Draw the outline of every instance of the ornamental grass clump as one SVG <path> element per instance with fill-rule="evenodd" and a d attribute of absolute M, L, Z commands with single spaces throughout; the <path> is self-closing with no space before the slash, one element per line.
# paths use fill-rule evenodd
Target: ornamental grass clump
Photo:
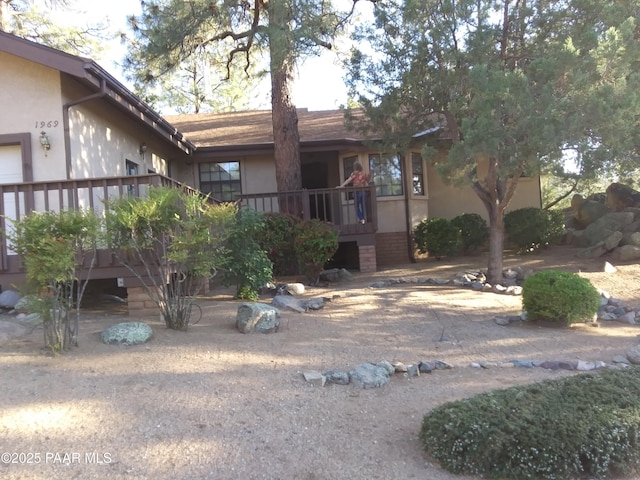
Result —
<path fill-rule="evenodd" d="M 522 298 L 523 308 L 526 312 L 529 320 L 542 320 L 554 322 L 563 325 L 568 325 L 579 322 L 590 322 L 598 311 L 600 304 L 600 295 L 596 289 L 588 280 L 573 273 L 557 270 L 548 270 L 539 272 L 528 277 L 523 284 L 523 294 Z"/>
<path fill-rule="evenodd" d="M 470 398 L 445 404 L 433 410 L 424 417 L 420 433 L 420 439 L 425 449 L 448 471 L 505 479 L 553 479 L 588 478 L 607 479 L 640 471 L 640 367 L 633 366 L 623 370 L 610 370 L 574 376 L 484 393 Z"/>

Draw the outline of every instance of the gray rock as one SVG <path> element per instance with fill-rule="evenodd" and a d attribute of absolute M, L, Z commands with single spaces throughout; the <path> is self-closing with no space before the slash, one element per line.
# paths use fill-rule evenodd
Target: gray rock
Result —
<path fill-rule="evenodd" d="M 535 366 L 533 360 L 512 360 L 511 363 L 512 363 L 514 367 L 521 368 L 532 368 Z"/>
<path fill-rule="evenodd" d="M 628 232 L 623 232 L 623 237 L 620 243 L 622 246 L 626 245 L 630 245 L 640 247 L 640 231 L 630 231 L 632 232 L 626 231 Z"/>
<path fill-rule="evenodd" d="M 409 365 L 406 373 L 408 377 L 415 377 L 420 376 L 420 373 L 418 365 Z"/>
<path fill-rule="evenodd" d="M 151 337 L 153 333 L 152 329 L 146 324 L 142 322 L 124 322 L 112 326 L 108 328 L 101 333 L 101 339 L 105 344 L 130 345 L 142 344 L 148 341 Z"/>
<path fill-rule="evenodd" d="M 359 365 L 349 372 L 350 380 L 352 384 L 359 388 L 366 389 L 381 387 L 389 382 L 389 375 L 386 369 L 382 367 L 369 363 Z"/>
<path fill-rule="evenodd" d="M 479 281 L 475 281 L 471 283 L 471 288 L 476 291 L 482 291 L 484 285 L 485 284 Z"/>
<path fill-rule="evenodd" d="M 580 246 L 592 246 L 604 241 L 614 232 L 622 232 L 625 227 L 634 221 L 634 214 L 631 212 L 613 212 L 604 215 L 588 225 L 584 230 L 582 237 L 583 241 Z"/>
<path fill-rule="evenodd" d="M 0 321 L 0 342 L 4 342 L 12 339 L 20 337 L 26 334 L 27 330 L 25 326 L 15 322 L 5 321 Z"/>
<path fill-rule="evenodd" d="M 619 247 L 613 252 L 613 256 L 618 260 L 623 262 L 636 260 L 640 258 L 640 247 L 633 245 L 624 245 Z"/>
<path fill-rule="evenodd" d="M 499 325 L 502 326 L 507 326 L 511 323 L 509 319 L 509 317 L 503 316 L 498 316 L 494 317 L 494 322 Z"/>
<path fill-rule="evenodd" d="M 637 312 L 632 311 L 631 312 L 627 312 L 619 316 L 616 320 L 623 323 L 632 324 L 636 324 L 636 319 L 635 321 L 636 313 Z"/>
<path fill-rule="evenodd" d="M 303 307 L 307 310 L 317 310 L 321 309 L 325 306 L 325 302 L 323 298 L 313 298 L 303 302 Z"/>
<path fill-rule="evenodd" d="M 503 277 L 507 279 L 515 279 L 518 277 L 518 273 L 517 271 L 510 268 L 503 271 Z"/>
<path fill-rule="evenodd" d="M 275 307 L 294 311 L 299 313 L 303 313 L 306 311 L 305 302 L 301 300 L 288 295 L 276 295 L 272 301 L 272 305 Z"/>
<path fill-rule="evenodd" d="M 432 364 L 434 369 L 439 370 L 449 369 L 453 368 L 452 365 L 451 365 L 446 362 L 440 360 L 436 360 L 432 362 Z"/>
<path fill-rule="evenodd" d="M 631 348 L 627 351 L 626 356 L 630 363 L 636 365 L 640 365 L 640 345 L 636 345 L 636 346 Z"/>
<path fill-rule="evenodd" d="M 580 371 L 589 371 L 594 370 L 597 368 L 595 362 L 579 360 L 578 361 L 576 369 Z"/>
<path fill-rule="evenodd" d="M 604 245 L 607 251 L 611 251 L 615 249 L 619 244 L 622 239 L 623 235 L 621 231 L 615 231 L 604 240 Z"/>
<path fill-rule="evenodd" d="M 422 361 L 418 363 L 418 368 L 421 373 L 430 373 L 432 372 L 434 368 L 431 364 L 430 362 L 426 362 Z"/>
<path fill-rule="evenodd" d="M 483 292 L 488 292 L 493 291 L 493 286 L 491 284 L 487 283 L 485 283 L 482 289 Z"/>
<path fill-rule="evenodd" d="M 341 370 L 336 369 L 323 373 L 324 377 L 326 377 L 326 384 L 333 384 L 344 385 L 349 384 L 350 380 L 348 372 Z"/>
<path fill-rule="evenodd" d="M 617 320 L 618 316 L 613 313 L 611 313 L 604 311 L 599 311 L 597 314 L 597 320 L 602 321 L 612 321 Z"/>
<path fill-rule="evenodd" d="M 611 360 L 615 363 L 617 363 L 629 365 L 630 363 L 628 358 L 624 356 L 620 355 L 617 355 Z"/>
<path fill-rule="evenodd" d="M 256 302 L 255 303 L 248 302 L 242 303 L 238 306 L 236 320 L 236 326 L 239 331 L 243 333 L 257 332 L 258 333 L 273 333 L 278 331 L 280 323 L 278 317 L 281 315 L 278 309 L 270 305 Z"/>
<path fill-rule="evenodd" d="M 345 280 L 349 280 L 352 276 L 347 270 L 343 268 L 342 269 L 334 268 L 332 269 L 325 270 L 320 273 L 319 279 L 323 281 L 333 282 L 337 282 Z"/>
<path fill-rule="evenodd" d="M 395 373 L 395 368 L 391 363 L 386 360 L 382 360 L 376 364 L 378 366 L 385 369 L 387 371 L 388 375 L 393 375 L 391 374 Z"/>
<path fill-rule="evenodd" d="M 317 386 L 324 386 L 326 382 L 326 377 L 319 372 L 315 371 L 302 372 L 306 382 L 311 383 L 311 384 Z"/>
<path fill-rule="evenodd" d="M 0 293 L 0 308 L 4 308 L 11 309 L 15 308 L 16 305 L 20 299 L 20 296 L 18 292 L 11 290 L 6 290 Z"/>

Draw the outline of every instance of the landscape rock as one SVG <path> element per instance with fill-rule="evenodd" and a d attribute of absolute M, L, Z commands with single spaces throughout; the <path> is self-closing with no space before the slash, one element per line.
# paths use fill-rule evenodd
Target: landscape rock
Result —
<path fill-rule="evenodd" d="M 323 298 L 315 298 L 304 301 L 302 305 L 305 310 L 317 310 L 321 309 L 325 306 L 325 302 Z"/>
<path fill-rule="evenodd" d="M 252 303 L 248 302 L 239 304 L 236 319 L 236 326 L 239 331 L 243 333 L 257 332 L 258 333 L 274 333 L 278 331 L 280 323 L 279 320 L 280 313 L 278 309 L 270 305 L 257 302 Z"/>
<path fill-rule="evenodd" d="M 358 388 L 367 389 L 380 387 L 388 383 L 390 377 L 385 368 L 369 363 L 359 365 L 349 372 L 351 383 Z"/>
<path fill-rule="evenodd" d="M 640 365 L 640 345 L 636 345 L 636 346 L 631 348 L 627 351 L 626 356 L 628 360 L 631 364 L 638 365 Z"/>
<path fill-rule="evenodd" d="M 304 284 L 300 283 L 287 283 L 285 284 L 284 285 L 284 290 L 291 295 L 301 295 L 305 293 L 305 288 Z"/>
<path fill-rule="evenodd" d="M 18 292 L 11 290 L 5 290 L 0 293 L 0 308 L 14 309 L 16 305 L 20 299 L 20 296 Z"/>
<path fill-rule="evenodd" d="M 305 305 L 305 302 L 301 300 L 288 295 L 276 295 L 271 302 L 274 307 L 286 309 L 294 311 L 300 313 L 304 313 L 307 309 Z"/>
<path fill-rule="evenodd" d="M 430 373 L 433 371 L 434 367 L 428 362 L 420 361 L 418 364 L 418 368 L 421 373 Z"/>
<path fill-rule="evenodd" d="M 306 382 L 313 384 L 311 385 L 323 387 L 325 385 L 327 378 L 319 372 L 315 371 L 302 372 Z"/>
<path fill-rule="evenodd" d="M 630 232 L 623 232 L 623 237 L 620 243 L 624 246 L 625 245 L 630 245 L 638 247 L 640 247 L 640 232 L 636 231 L 632 231 Z"/>
<path fill-rule="evenodd" d="M 27 333 L 26 327 L 18 323 L 14 322 L 0 320 L 0 342 L 4 342 L 9 340 L 23 336 Z"/>
<path fill-rule="evenodd" d="M 606 205 L 616 211 L 621 211 L 629 207 L 640 207 L 640 193 L 627 185 L 621 184 L 616 182 L 611 184 L 606 190 Z"/>
<path fill-rule="evenodd" d="M 633 245 L 622 245 L 615 250 L 613 254 L 616 259 L 623 262 L 631 261 L 640 259 L 640 247 Z"/>
<path fill-rule="evenodd" d="M 382 360 L 376 364 L 378 366 L 383 368 L 387 371 L 388 375 L 393 375 L 391 374 L 395 373 L 395 368 L 391 363 L 386 360 Z"/>
<path fill-rule="evenodd" d="M 409 365 L 407 369 L 406 373 L 408 377 L 415 377 L 420 376 L 420 373 L 418 365 Z"/>
<path fill-rule="evenodd" d="M 349 384 L 350 378 L 348 372 L 341 370 L 335 369 L 324 373 L 323 376 L 326 377 L 326 383 L 331 384 L 344 385 Z"/>
<path fill-rule="evenodd" d="M 124 322 L 112 326 L 108 328 L 101 333 L 101 340 L 106 344 L 127 345 L 125 346 L 140 344 L 147 342 L 152 337 L 153 331 L 148 325 L 142 322 Z"/>
<path fill-rule="evenodd" d="M 352 279 L 352 274 L 347 270 L 343 268 L 339 269 L 337 268 L 325 270 L 320 273 L 320 280 L 324 281 L 333 282 L 346 281 Z"/>
<path fill-rule="evenodd" d="M 634 220 L 634 214 L 631 212 L 612 212 L 601 217 L 586 227 L 581 238 L 581 244 L 577 246 L 588 247 L 593 246 L 601 242 L 603 242 L 615 232 L 622 232 L 625 226 L 631 224 Z"/>

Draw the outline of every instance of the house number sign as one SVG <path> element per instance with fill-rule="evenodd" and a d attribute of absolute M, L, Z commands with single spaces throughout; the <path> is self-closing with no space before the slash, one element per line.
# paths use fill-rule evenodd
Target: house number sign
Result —
<path fill-rule="evenodd" d="M 53 128 L 58 126 L 60 121 L 56 120 L 51 120 L 49 121 L 36 121 L 35 124 L 35 128 Z"/>

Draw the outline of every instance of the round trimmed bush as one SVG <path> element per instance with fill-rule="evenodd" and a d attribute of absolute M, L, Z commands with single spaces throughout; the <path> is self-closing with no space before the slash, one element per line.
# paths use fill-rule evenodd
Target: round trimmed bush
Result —
<path fill-rule="evenodd" d="M 458 247 L 460 239 L 460 232 L 448 219 L 442 218 L 432 218 L 421 221 L 416 227 L 414 231 L 414 240 L 420 253 L 427 253 L 436 257 L 439 261 L 442 256 L 454 254 Z"/>
<path fill-rule="evenodd" d="M 590 321 L 597 312 L 600 305 L 600 295 L 594 286 L 586 279 L 572 273 L 558 270 L 547 270 L 528 276 L 523 285 L 523 294 L 522 298 L 523 308 L 530 320 L 547 320 L 567 325 L 574 323 Z"/>
<path fill-rule="evenodd" d="M 460 239 L 465 254 L 481 247 L 485 244 L 488 238 L 489 234 L 487 223 L 479 214 L 473 213 L 466 213 L 456 217 L 451 220 L 451 224 L 459 230 L 460 234 Z"/>
<path fill-rule="evenodd" d="M 504 222 L 505 232 L 509 241 L 523 251 L 543 247 L 557 240 L 562 236 L 564 229 L 564 218 L 562 212 L 558 210 L 545 210 L 533 207 L 528 207 L 511 211 L 506 214 L 504 218 Z"/>
<path fill-rule="evenodd" d="M 606 370 L 489 392 L 466 399 L 443 404 L 424 416 L 419 437 L 425 449 L 448 471 L 482 476 L 486 478 L 526 479 L 614 478 L 621 474 L 637 473 L 640 463 L 640 367 L 630 367 L 623 370 Z"/>

